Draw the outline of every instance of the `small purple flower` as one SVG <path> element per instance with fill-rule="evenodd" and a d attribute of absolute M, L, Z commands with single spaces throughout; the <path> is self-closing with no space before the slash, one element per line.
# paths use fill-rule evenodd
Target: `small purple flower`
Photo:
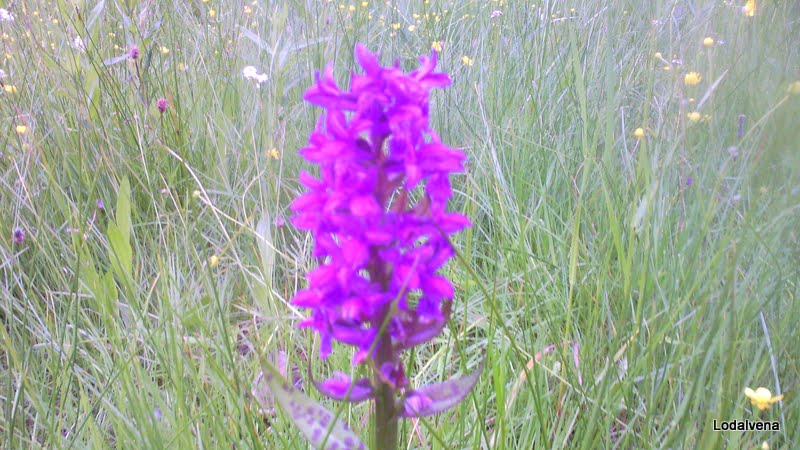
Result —
<path fill-rule="evenodd" d="M 15 244 L 19 245 L 23 244 L 26 237 L 26 233 L 25 232 L 22 228 L 18 227 L 16 228 L 15 228 L 12 235 L 13 241 Z"/>
<path fill-rule="evenodd" d="M 285 224 L 285 220 L 282 215 L 278 215 L 274 220 L 274 225 L 279 228 L 284 226 Z"/>
<path fill-rule="evenodd" d="M 692 177 L 691 176 L 687 176 L 685 183 L 686 187 L 690 187 L 692 185 L 693 181 Z"/>
<path fill-rule="evenodd" d="M 101 199 L 97 199 L 96 205 L 97 209 L 101 210 L 105 210 L 104 201 Z"/>
<path fill-rule="evenodd" d="M 157 100 L 157 106 L 159 113 L 163 114 L 166 110 L 168 106 L 167 99 L 162 97 Z"/>
<path fill-rule="evenodd" d="M 129 58 L 133 60 L 137 60 L 139 56 L 139 50 L 137 46 L 131 46 L 129 52 Z"/>

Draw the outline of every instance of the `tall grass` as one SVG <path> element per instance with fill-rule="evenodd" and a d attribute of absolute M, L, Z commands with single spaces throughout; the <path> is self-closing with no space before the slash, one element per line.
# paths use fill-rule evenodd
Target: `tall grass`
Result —
<path fill-rule="evenodd" d="M 0 158 L 0 391 L 2 448 L 307 448 L 285 415 L 262 410 L 251 394 L 262 356 L 284 351 L 299 368 L 311 396 L 309 374 L 318 380 L 336 370 L 352 371 L 349 350 L 339 347 L 327 361 L 319 361 L 316 337 L 294 326 L 303 314 L 288 303 L 311 266 L 309 237 L 290 226 L 288 205 L 298 192 L 296 174 L 304 165 L 295 150 L 303 147 L 320 111 L 301 101 L 315 71 L 331 60 L 342 83 L 353 66 L 353 45 L 360 41 L 407 69 L 441 40 L 441 68 L 452 75 L 453 86 L 433 98 L 432 119 L 444 142 L 468 151 L 469 173 L 457 179 L 457 208 L 471 216 L 475 225 L 456 239 L 460 257 L 445 270 L 458 289 L 452 320 L 442 336 L 406 361 L 414 386 L 471 371 L 485 356 L 487 368 L 471 396 L 451 413 L 400 425 L 404 448 L 758 448 L 765 440 L 774 448 L 794 448 L 800 441 L 798 298 L 800 178 L 800 97 L 787 94 L 787 85 L 800 78 L 800 6 L 792 0 L 760 0 L 752 17 L 742 14 L 743 1 L 472 1 L 438 2 L 214 1 L 11 2 L 15 21 L 1 23 L 5 90 L 1 95 Z M 713 420 L 760 419 L 780 422 L 781 432 L 713 431 Z M 745 387 L 765 386 L 785 398 L 761 413 L 741 394 Z M 345 407 L 342 416 L 362 437 L 369 435 L 368 404 Z M 270 78 L 260 85 L 241 77 L 244 65 L 256 66 Z M 683 84 L 689 70 L 702 74 L 698 86 Z M 17 227 L 27 235 L 19 245 L 10 238 Z M 134 45 L 140 50 L 138 60 L 122 58 Z M 159 96 L 169 100 L 163 115 L 155 107 Z"/>

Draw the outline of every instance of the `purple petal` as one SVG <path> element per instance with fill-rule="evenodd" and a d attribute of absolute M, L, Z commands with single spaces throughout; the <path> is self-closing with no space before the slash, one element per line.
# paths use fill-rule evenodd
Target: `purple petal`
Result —
<path fill-rule="evenodd" d="M 369 195 L 364 195 L 353 198 L 350 202 L 349 206 L 352 214 L 358 217 L 372 216 L 375 215 L 380 214 L 381 210 L 380 206 L 373 196 Z"/>
<path fill-rule="evenodd" d="M 332 110 L 327 112 L 326 128 L 331 136 L 337 139 L 346 139 L 350 137 L 350 133 L 348 132 L 347 121 L 344 114 L 340 111 L 336 110 Z"/>
<path fill-rule="evenodd" d="M 310 192 L 301 195 L 298 197 L 291 203 L 290 208 L 293 211 L 299 211 L 309 209 L 316 209 L 320 208 L 324 204 L 326 200 L 326 196 L 322 194 L 314 192 Z"/>
<path fill-rule="evenodd" d="M 420 80 L 420 81 L 424 89 L 441 88 L 449 86 L 452 82 L 450 77 L 444 73 L 433 73 L 429 74 Z"/>
<path fill-rule="evenodd" d="M 417 317 L 412 324 L 405 326 L 406 337 L 399 347 L 404 350 L 410 348 L 428 341 L 439 335 L 446 325 L 451 313 L 451 302 L 447 301 L 442 303 L 442 310 L 443 320 L 434 321 L 429 323 L 423 323 Z"/>
<path fill-rule="evenodd" d="M 421 149 L 420 156 L 420 164 L 432 171 L 438 171 L 456 173 L 463 172 L 464 168 L 463 163 L 466 159 L 466 155 L 461 151 L 447 146 L 440 143 L 431 143 L 426 145 Z"/>
<path fill-rule="evenodd" d="M 369 378 L 363 378 L 358 380 L 353 383 L 350 377 L 340 372 L 334 372 L 335 377 L 322 381 L 314 381 L 316 388 L 324 395 L 335 400 L 356 403 L 372 398 L 374 394 Z"/>
<path fill-rule="evenodd" d="M 336 279 L 336 267 L 327 263 L 308 273 L 309 285 L 315 287 L 322 288 L 326 286 L 330 286 L 332 282 Z"/>
<path fill-rule="evenodd" d="M 446 213 L 437 218 L 439 225 L 444 232 L 448 234 L 453 234 L 467 227 L 471 226 L 471 222 L 467 216 L 457 213 Z"/>
<path fill-rule="evenodd" d="M 299 307 L 306 308 L 315 308 L 319 306 L 321 301 L 323 297 L 319 291 L 308 289 L 298 291 L 292 300 L 291 299 L 291 304 Z"/>
<path fill-rule="evenodd" d="M 447 278 L 438 275 L 423 279 L 422 284 L 422 288 L 427 296 L 432 296 L 436 298 L 443 298 L 452 299 L 454 295 L 453 286 Z"/>
<path fill-rule="evenodd" d="M 386 362 L 382 364 L 380 370 L 383 381 L 389 384 L 394 390 L 404 387 L 409 383 L 405 373 L 402 362 L 397 361 L 395 362 Z"/>
<path fill-rule="evenodd" d="M 331 325 L 331 335 L 337 340 L 343 343 L 358 346 L 366 343 L 367 345 L 372 342 L 375 332 L 370 329 L 365 329 L 359 326 L 354 326 L 341 323 L 336 323 Z"/>
<path fill-rule="evenodd" d="M 320 332 L 320 358 L 324 360 L 329 356 L 332 351 L 332 347 L 331 336 L 326 333 Z"/>
<path fill-rule="evenodd" d="M 321 76 L 317 72 L 316 79 L 316 83 L 304 93 L 304 99 L 311 103 L 324 108 L 332 110 L 340 109 L 345 110 L 354 110 L 357 104 L 349 93 L 342 92 L 338 87 L 333 76 L 333 67 L 330 65 L 326 65 L 323 76 Z"/>
<path fill-rule="evenodd" d="M 457 379 L 453 379 L 440 383 L 428 385 L 409 392 L 406 396 L 403 411 L 399 412 L 401 417 L 420 417 L 432 415 L 449 409 L 456 405 L 465 398 L 477 382 L 484 367 L 485 358 L 476 370 L 466 376 Z"/>
<path fill-rule="evenodd" d="M 431 177 L 426 184 L 426 191 L 433 200 L 446 200 L 452 197 L 452 188 L 448 176 L 441 176 L 437 175 Z"/>
<path fill-rule="evenodd" d="M 360 43 L 356 44 L 355 53 L 356 58 L 359 64 L 369 76 L 376 76 L 380 74 L 381 68 L 377 56 L 369 51 L 366 46 Z"/>
<path fill-rule="evenodd" d="M 404 286 L 406 290 L 414 290 L 419 288 L 420 284 L 419 274 L 417 268 L 415 268 L 413 264 L 396 264 L 394 271 L 394 279 L 398 284 L 400 286 Z"/>
<path fill-rule="evenodd" d="M 369 247 L 364 243 L 355 239 L 351 239 L 344 242 L 341 248 L 344 260 L 352 267 L 360 267 L 366 262 L 369 256 Z"/>

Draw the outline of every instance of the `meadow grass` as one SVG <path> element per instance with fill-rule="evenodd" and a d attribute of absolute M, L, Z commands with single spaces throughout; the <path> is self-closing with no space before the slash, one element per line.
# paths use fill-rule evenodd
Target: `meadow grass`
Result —
<path fill-rule="evenodd" d="M 15 20 L 0 23 L 3 50 L 0 140 L 0 381 L 0 448 L 308 448 L 285 414 L 261 410 L 251 394 L 261 357 L 283 351 L 298 366 L 306 386 L 336 370 L 353 372 L 350 349 L 339 345 L 327 361 L 319 361 L 318 337 L 294 326 L 306 314 L 288 303 L 313 264 L 310 238 L 290 225 L 288 205 L 298 192 L 297 172 L 309 166 L 297 155 L 321 111 L 301 100 L 315 73 L 330 60 L 345 86 L 356 41 L 411 70 L 436 41 L 441 47 L 440 68 L 452 75 L 453 85 L 432 98 L 432 124 L 445 142 L 468 152 L 468 173 L 455 178 L 455 208 L 471 216 L 474 226 L 454 240 L 461 255 L 444 269 L 457 288 L 453 317 L 441 337 L 412 353 L 406 362 L 414 386 L 472 371 L 486 357 L 485 369 L 471 396 L 450 412 L 400 425 L 402 448 L 759 448 L 765 440 L 775 449 L 800 446 L 799 356 L 800 97 L 786 91 L 800 76 L 800 4 L 792 0 L 759 0 L 751 16 L 742 12 L 743 1 L 409 1 L 373 2 L 196 0 L 188 1 L 10 1 Z M 343 407 L 323 400 L 366 440 L 371 428 L 368 403 Z M 713 420 L 778 420 L 780 432 L 713 431 Z M 762 385 L 784 399 L 759 412 L 742 393 Z M 245 65 L 257 66 L 269 79 L 260 85 L 241 76 Z M 699 84 L 686 85 L 685 74 L 699 72 Z M 155 107 L 160 96 L 168 101 L 163 114 Z M 15 228 L 25 233 L 22 243 L 11 238 Z M 125 57 L 137 45 L 138 60 Z"/>

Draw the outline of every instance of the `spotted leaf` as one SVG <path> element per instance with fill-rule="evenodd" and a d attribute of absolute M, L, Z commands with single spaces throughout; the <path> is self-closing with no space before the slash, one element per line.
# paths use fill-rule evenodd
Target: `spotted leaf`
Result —
<path fill-rule="evenodd" d="M 400 413 L 400 417 L 418 417 L 427 416 L 448 410 L 464 399 L 477 382 L 483 369 L 485 358 L 480 364 L 478 368 L 468 375 L 463 377 L 425 386 L 412 390 L 406 394 L 404 405 Z"/>
<path fill-rule="evenodd" d="M 306 395 L 283 377 L 277 369 L 264 359 L 262 359 L 262 365 L 263 379 L 269 388 L 276 401 L 300 430 L 304 436 L 315 448 L 328 450 L 337 449 L 341 450 L 356 449 L 366 449 L 365 445 L 351 429 L 343 422 L 335 419 L 335 415 Z"/>

